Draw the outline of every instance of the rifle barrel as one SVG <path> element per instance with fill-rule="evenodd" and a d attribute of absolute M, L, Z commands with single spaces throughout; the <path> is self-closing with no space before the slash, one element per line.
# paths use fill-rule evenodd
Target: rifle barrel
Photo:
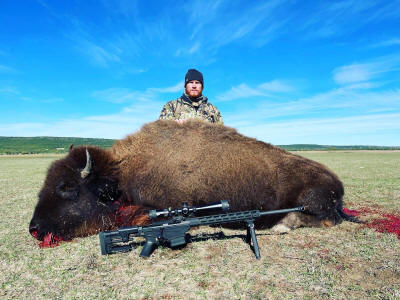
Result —
<path fill-rule="evenodd" d="M 299 211 L 304 211 L 305 209 L 304 205 L 299 207 L 292 208 L 286 209 L 274 210 L 268 211 L 264 211 L 260 212 L 260 216 L 264 216 L 268 215 L 279 214 L 287 213 Z"/>

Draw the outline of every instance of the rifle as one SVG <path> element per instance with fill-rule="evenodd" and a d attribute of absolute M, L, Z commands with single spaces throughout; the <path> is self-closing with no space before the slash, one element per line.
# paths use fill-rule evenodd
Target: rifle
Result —
<path fill-rule="evenodd" d="M 166 245 L 172 248 L 186 245 L 188 241 L 186 235 L 191 227 L 206 225 L 217 225 L 236 222 L 245 222 L 247 229 L 246 242 L 251 246 L 251 241 L 253 244 L 253 248 L 256 258 L 260 260 L 260 253 L 254 227 L 254 221 L 258 218 L 269 215 L 280 214 L 305 210 L 304 206 L 286 209 L 266 211 L 253 210 L 251 211 L 243 211 L 195 217 L 189 217 L 198 212 L 219 209 L 226 211 L 229 209 L 229 203 L 225 200 L 200 207 L 189 207 L 185 202 L 181 208 L 173 210 L 172 209 L 154 210 L 149 211 L 149 216 L 151 220 L 159 217 L 173 217 L 170 219 L 155 223 L 145 226 L 136 226 L 121 228 L 118 230 L 99 233 L 101 252 L 103 255 L 130 251 L 133 245 L 127 243 L 134 240 L 134 237 L 145 237 L 145 242 L 140 254 L 141 257 L 149 257 L 156 247 L 160 244 Z"/>

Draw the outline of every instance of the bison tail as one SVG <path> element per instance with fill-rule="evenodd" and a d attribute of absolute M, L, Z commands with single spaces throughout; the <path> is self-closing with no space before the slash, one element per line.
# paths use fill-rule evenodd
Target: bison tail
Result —
<path fill-rule="evenodd" d="M 354 216 L 351 215 L 344 212 L 342 207 L 338 207 L 337 210 L 338 214 L 346 221 L 357 223 L 363 223 L 363 222 L 359 220 L 359 219 Z"/>

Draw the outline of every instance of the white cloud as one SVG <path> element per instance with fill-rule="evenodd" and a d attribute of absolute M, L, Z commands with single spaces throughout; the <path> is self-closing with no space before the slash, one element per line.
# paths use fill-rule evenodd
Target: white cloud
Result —
<path fill-rule="evenodd" d="M 102 67 L 108 67 L 110 62 L 120 62 L 121 60 L 119 56 L 113 52 L 102 47 L 98 45 L 91 41 L 87 40 L 80 38 L 82 39 L 78 39 L 78 43 L 77 48 L 84 54 L 85 54 L 94 65 Z"/>
<path fill-rule="evenodd" d="M 196 43 L 189 49 L 189 53 L 192 54 L 196 53 L 200 48 L 200 43 L 198 42 Z"/>
<path fill-rule="evenodd" d="M 247 84 L 243 83 L 237 86 L 231 88 L 230 90 L 217 95 L 215 99 L 218 101 L 228 101 L 238 99 L 243 99 L 241 98 L 247 99 L 251 97 L 270 96 L 274 93 L 286 93 L 291 92 L 295 89 L 287 83 L 279 80 L 274 80 L 272 81 L 263 83 L 253 87 L 248 86 Z"/>
<path fill-rule="evenodd" d="M 241 127 L 240 132 L 249 136 L 276 144 L 290 144 L 303 143 L 333 145 L 373 145 L 400 146 L 400 113 L 392 114 L 379 114 L 345 117 L 337 117 L 318 119 L 300 119 L 288 121 L 278 121 L 257 125 L 250 125 Z M 386 139 L 389 135 L 393 138 L 390 140 Z"/>
<path fill-rule="evenodd" d="M 371 46 L 374 47 L 384 47 L 391 46 L 400 45 L 400 38 L 393 38 L 391 39 L 377 43 Z"/>
<path fill-rule="evenodd" d="M 217 48 L 244 38 L 245 37 L 251 37 L 257 40 L 257 44 L 260 44 L 260 40 L 270 40 L 278 33 L 278 29 L 282 28 L 285 23 L 284 19 L 280 17 L 277 11 L 280 6 L 284 4 L 284 1 L 277 0 L 275 1 L 268 1 L 256 6 L 253 6 L 249 9 L 242 10 L 240 15 L 229 16 L 222 25 L 214 29 L 214 37 L 213 35 L 214 42 L 210 45 Z M 253 41 L 250 38 L 250 43 Z"/>
<path fill-rule="evenodd" d="M 20 91 L 21 90 L 16 87 L 12 86 L 5 86 L 7 87 L 0 88 L 0 94 L 4 94 L 8 96 L 13 95 L 13 100 L 17 99 L 19 100 L 32 102 L 37 102 L 38 104 L 43 103 L 49 104 L 50 103 L 57 103 L 62 102 L 65 100 L 64 99 L 60 97 L 48 98 L 43 98 L 33 97 L 28 95 L 28 96 Z"/>
<path fill-rule="evenodd" d="M 350 84 L 368 81 L 381 75 L 389 72 L 396 71 L 400 70 L 400 56 L 394 55 L 389 56 L 381 57 L 368 62 L 364 63 L 357 63 L 349 65 L 336 68 L 333 72 L 334 81 L 339 84 Z"/>
<path fill-rule="evenodd" d="M 134 101 L 135 99 L 135 93 L 126 88 L 111 88 L 107 89 L 98 91 L 94 91 L 91 95 L 93 97 L 100 100 L 115 103 L 123 103 L 129 101 Z"/>
<path fill-rule="evenodd" d="M 380 87 L 385 83 L 383 82 L 357 82 L 357 83 L 346 85 L 346 89 L 349 90 L 355 90 L 368 89 L 372 89 Z"/>
<path fill-rule="evenodd" d="M 127 67 L 122 64 L 127 58 L 138 56 L 142 49 L 141 44 L 140 37 L 124 31 L 111 32 L 112 36 L 99 36 L 92 27 L 76 19 L 67 20 L 71 23 L 71 29 L 67 36 L 74 44 L 76 50 L 87 58 L 91 64 L 98 67 L 107 68 L 114 64 L 118 64 Z M 135 70 L 141 70 L 141 68 L 135 67 Z"/>
<path fill-rule="evenodd" d="M 393 1 L 383 2 L 384 3 L 378 2 L 372 2 L 370 3 L 374 3 L 374 7 L 370 10 L 370 14 L 366 14 L 366 22 L 377 21 L 385 20 L 390 19 L 392 18 L 397 19 L 400 13 L 400 1 L 398 0 L 391 0 Z M 360 0 L 358 4 L 364 2 L 366 2 L 362 0 Z"/>
<path fill-rule="evenodd" d="M 116 32 L 112 31 L 114 38 L 110 38 L 107 29 L 102 27 L 101 34 L 93 23 L 84 21 L 75 15 L 71 15 L 65 12 L 58 12 L 54 5 L 50 2 L 46 2 L 42 0 L 37 0 L 39 4 L 45 8 L 57 21 L 57 23 L 62 23 L 68 28 L 64 35 L 67 39 L 73 43 L 72 47 L 76 49 L 81 55 L 85 56 L 92 65 L 103 68 L 108 68 L 113 64 L 123 62 L 123 55 L 126 55 L 126 49 L 129 48 L 129 54 L 137 52 L 137 45 L 133 46 L 135 39 L 130 35 L 120 31 Z M 107 8 L 107 12 L 114 13 L 129 14 L 130 7 L 134 10 L 135 4 L 131 1 L 117 1 L 114 5 L 108 1 L 104 1 L 104 5 L 107 3 L 111 4 Z M 99 27 L 105 26 L 106 28 L 109 24 L 99 23 Z M 108 15 L 106 19 L 109 21 L 111 20 L 111 15 Z"/>
<path fill-rule="evenodd" d="M 38 122 L 1 124 L 0 129 L 0 136 L 55 136 L 74 137 L 107 138 L 119 139 L 139 129 L 144 124 L 156 120 L 158 117 L 159 111 L 154 110 L 154 106 L 162 107 L 160 103 L 156 102 L 154 103 L 144 103 L 134 104 L 126 108 L 115 114 L 91 116 L 77 119 L 65 119 L 54 122 L 44 123 Z"/>
<path fill-rule="evenodd" d="M 323 114 L 338 115 L 343 114 L 344 111 L 349 114 L 368 114 L 377 109 L 382 109 L 393 112 L 400 111 L 400 89 L 373 92 L 363 89 L 354 89 L 352 85 L 351 88 L 344 87 L 309 97 L 286 101 L 279 101 L 263 100 L 253 105 L 251 109 L 245 110 L 241 110 L 240 114 L 231 117 L 225 118 L 227 122 L 235 125 L 250 119 L 253 124 L 266 123 L 273 119 L 293 117 L 302 117 Z"/>
<path fill-rule="evenodd" d="M 228 91 L 216 96 L 216 100 L 219 101 L 227 101 L 236 99 L 247 98 L 257 96 L 261 96 L 264 94 L 258 89 L 249 87 L 247 84 L 243 83 L 239 85 L 234 87 L 233 87 Z"/>
<path fill-rule="evenodd" d="M 208 24 L 213 23 L 220 13 L 220 8 L 227 4 L 227 0 L 213 0 L 209 1 L 201 0 L 197 0 L 193 1 L 187 2 L 184 7 L 185 13 L 189 15 L 189 23 L 193 29 L 192 36 L 191 34 L 191 39 L 194 39 L 197 35 L 198 32 Z"/>
<path fill-rule="evenodd" d="M 334 81 L 339 84 L 343 84 L 359 82 L 366 81 L 370 80 L 373 76 L 374 75 L 373 68 L 371 65 L 365 64 L 352 64 L 354 65 L 344 66 L 339 68 L 334 71 Z"/>
<path fill-rule="evenodd" d="M 97 99 L 114 103 L 123 103 L 137 101 L 147 102 L 148 101 L 152 102 L 158 100 L 161 94 L 168 93 L 175 93 L 183 90 L 183 82 L 180 82 L 173 86 L 161 88 L 148 88 L 143 91 L 133 91 L 129 89 L 125 88 L 111 88 L 103 90 L 93 92 L 91 96 Z"/>
<path fill-rule="evenodd" d="M 124 17 L 129 18 L 136 17 L 138 13 L 138 1 L 136 0 L 123 0 L 115 1 L 101 0 L 102 4 L 104 5 L 107 10 L 119 15 L 123 15 Z"/>
<path fill-rule="evenodd" d="M 54 123 L 26 123 L 6 124 L 1 126 L 0 131 L 0 135 L 5 136 L 53 136 L 74 137 L 107 138 L 121 138 L 127 134 L 138 129 L 142 123 L 134 122 L 135 120 L 128 124 L 120 122 L 116 122 L 92 121 L 84 119 L 77 119 L 75 120 L 67 120 Z"/>
<path fill-rule="evenodd" d="M 189 28 L 191 29 L 190 42 L 197 41 L 202 45 L 202 51 L 198 51 L 199 47 L 195 44 L 190 49 L 181 48 L 176 51 L 174 55 L 178 56 L 185 54 L 201 53 L 205 51 L 212 55 L 221 47 L 245 39 L 252 45 L 258 47 L 273 39 L 278 34 L 278 31 L 289 19 L 287 12 L 283 14 L 279 11 L 286 3 L 282 0 L 275 0 L 244 6 L 239 3 L 226 0 L 212 1 L 188 1 L 184 7 L 184 14 L 188 16 Z M 182 44 L 187 44 L 187 41 Z"/>
<path fill-rule="evenodd" d="M 183 83 L 181 82 L 173 86 L 161 88 L 149 88 L 144 91 L 132 91 L 128 89 L 120 88 L 112 88 L 100 91 L 93 92 L 92 96 L 100 100 L 121 103 L 130 103 L 128 106 L 124 107 L 117 113 L 113 114 L 97 115 L 89 116 L 77 119 L 66 119 L 48 123 L 35 122 L 27 123 L 18 123 L 2 124 L 0 127 L 0 136 L 61 136 L 84 137 L 115 138 L 121 138 L 137 130 L 144 124 L 158 119 L 161 108 L 165 101 L 160 99 L 161 95 L 175 92 L 183 89 Z M 64 99 L 58 98 L 43 100 L 45 101 L 61 101 Z M 156 111 L 154 107 L 160 107 Z"/>
<path fill-rule="evenodd" d="M 15 87 L 9 86 L 1 88 L 0 89 L 0 95 L 1 93 L 4 94 L 11 94 L 18 95 L 20 94 L 19 90 Z"/>
<path fill-rule="evenodd" d="M 291 92 L 295 89 L 293 87 L 286 83 L 282 81 L 278 80 L 274 80 L 272 81 L 260 84 L 258 87 L 260 90 L 267 92 L 275 92 L 284 93 Z"/>
<path fill-rule="evenodd" d="M 15 69 L 14 68 L 3 65 L 0 65 L 0 73 L 6 73 L 10 74 L 17 73 L 19 72 Z"/>
<path fill-rule="evenodd" d="M 276 121 L 260 124 L 252 124 L 248 121 L 240 126 L 227 125 L 235 127 L 243 134 L 274 144 L 286 144 L 305 143 L 331 145 L 367 145 L 400 146 L 400 113 L 361 115 L 347 117 L 337 117 L 313 119 L 308 118 L 285 121 Z M 121 138 L 139 129 L 143 124 L 155 120 L 158 116 L 153 113 L 149 114 L 150 110 L 146 110 L 147 114 L 139 110 L 134 115 L 120 114 L 92 117 L 72 120 L 65 120 L 48 124 L 42 123 L 26 123 L 4 124 L 0 127 L 0 136 L 56 136 L 112 138 Z"/>
<path fill-rule="evenodd" d="M 40 102 L 45 103 L 57 103 L 64 102 L 64 99 L 59 97 L 54 97 L 56 98 L 51 98 L 40 100 Z"/>
<path fill-rule="evenodd" d="M 400 145 L 400 89 L 377 91 L 371 91 L 363 83 L 359 86 L 353 85 L 343 87 L 308 97 L 295 100 L 283 101 L 263 100 L 258 102 L 254 101 L 250 109 L 241 107 L 240 113 L 236 112 L 224 114 L 224 123 L 236 128 L 244 134 L 275 144 L 284 144 L 307 143 L 335 145 L 363 144 L 378 145 Z"/>
<path fill-rule="evenodd" d="M 377 92 L 372 92 L 367 89 L 351 89 L 344 87 L 295 101 L 270 103 L 269 101 L 261 101 L 250 110 L 224 114 L 225 124 L 236 128 L 242 133 L 273 144 L 283 144 L 306 143 L 338 145 L 351 144 L 390 145 L 400 145 L 400 89 Z M 157 119 L 162 106 L 166 102 L 159 99 L 147 99 L 150 101 L 134 101 L 119 112 L 114 114 L 88 116 L 83 118 L 63 120 L 46 124 L 40 123 L 28 123 L 0 124 L 0 136 L 68 136 L 87 137 L 120 138 L 140 128 L 143 124 Z M 153 108 L 158 106 L 159 110 Z"/>
<path fill-rule="evenodd" d="M 396 0 L 383 2 L 363 0 L 346 0 L 344 1 L 336 1 L 320 2 L 313 6 L 309 12 L 305 15 L 307 19 L 303 20 L 303 25 L 299 25 L 297 29 L 302 32 L 305 32 L 308 37 L 318 37 L 323 38 L 340 35 L 345 35 L 354 32 L 367 25 L 372 23 L 376 23 L 390 19 L 397 18 L 400 13 L 400 1 Z M 300 14 L 302 17 L 304 14 Z"/>
<path fill-rule="evenodd" d="M 184 88 L 184 82 L 182 81 L 183 82 L 179 82 L 175 85 L 170 87 L 160 88 L 150 88 L 147 90 L 161 93 L 174 93 L 182 91 Z"/>

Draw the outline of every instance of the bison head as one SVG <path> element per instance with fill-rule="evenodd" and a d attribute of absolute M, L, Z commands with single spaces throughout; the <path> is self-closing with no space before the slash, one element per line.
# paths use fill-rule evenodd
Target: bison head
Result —
<path fill-rule="evenodd" d="M 30 233 L 37 239 L 42 241 L 41 246 L 52 246 L 60 240 L 70 240 L 75 237 L 91 234 L 106 229 L 110 229 L 115 222 L 115 210 L 120 206 L 119 199 L 121 193 L 118 188 L 118 182 L 119 174 L 118 163 L 114 160 L 111 151 L 89 146 L 72 148 L 65 158 L 55 161 L 50 167 L 43 187 L 39 194 L 39 199 L 29 226 Z"/>

